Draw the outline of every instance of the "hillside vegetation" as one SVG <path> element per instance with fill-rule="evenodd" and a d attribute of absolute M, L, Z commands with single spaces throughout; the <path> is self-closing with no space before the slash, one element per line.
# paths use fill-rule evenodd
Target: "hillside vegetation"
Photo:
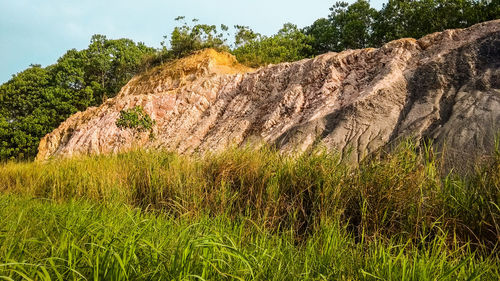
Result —
<path fill-rule="evenodd" d="M 184 17 L 177 18 L 180 24 L 165 40 L 161 49 L 154 49 L 128 39 L 109 40 L 103 35 L 93 35 L 88 48 L 80 51 L 73 49 L 66 52 L 55 64 L 45 67 L 35 64 L 15 75 L 12 79 L 0 86 L 0 160 L 15 159 L 34 159 L 40 139 L 77 111 L 84 111 L 87 107 L 101 105 L 107 98 L 114 97 L 123 85 L 135 75 L 159 64 L 188 55 L 199 49 L 210 48 L 232 52 L 240 62 L 252 67 L 298 60 L 327 52 L 379 46 L 392 40 L 405 37 L 419 38 L 427 34 L 451 28 L 462 28 L 481 22 L 500 18 L 500 6 L 496 0 L 390 0 L 378 11 L 372 8 L 367 0 L 358 0 L 352 4 L 338 2 L 330 8 L 330 14 L 301 29 L 291 23 L 287 23 L 273 36 L 264 36 L 246 26 L 236 25 L 232 30 L 226 25 L 218 26 L 198 23 L 196 19 L 188 23 Z M 235 36 L 232 40 L 227 39 L 231 30 Z"/>
<path fill-rule="evenodd" d="M 285 156 L 271 149 L 232 149 L 203 156 L 186 156 L 160 151 L 136 151 L 118 155 L 86 157 L 37 163 L 10 163 L 0 166 L 0 231 L 0 275 L 8 278 L 46 280 L 50 278 L 108 280 L 181 279 L 222 280 L 229 279 L 252 280 L 380 280 L 496 280 L 499 273 L 498 239 L 500 234 L 500 152 L 496 152 L 485 165 L 466 176 L 441 173 L 441 158 L 429 147 L 418 149 L 408 141 L 389 153 L 382 152 L 354 167 L 346 165 L 334 154 L 319 149 L 297 156 Z"/>
<path fill-rule="evenodd" d="M 429 143 L 421 130 L 419 140 L 405 139 L 406 135 L 388 141 L 367 154 L 347 145 L 338 153 L 319 139 L 310 139 L 312 144 L 298 154 L 280 152 L 279 143 L 228 147 L 224 139 L 215 134 L 212 142 L 227 148 L 181 154 L 151 146 L 126 152 L 84 156 L 68 153 L 69 158 L 43 157 L 33 161 L 42 137 L 52 131 L 75 112 L 89 109 L 64 124 L 79 124 L 96 116 L 96 123 L 85 123 L 93 130 L 99 125 L 129 133 L 130 140 L 141 134 L 147 141 L 159 138 L 155 126 L 163 120 L 156 113 L 174 112 L 175 101 L 157 105 L 151 116 L 138 100 L 164 94 L 201 73 L 212 80 L 200 79 L 206 87 L 184 89 L 179 96 L 186 112 L 200 117 L 209 102 L 190 93 L 202 89 L 215 95 L 212 86 L 228 89 L 227 101 L 233 100 L 236 92 L 216 79 L 218 74 L 232 74 L 238 78 L 260 66 L 309 58 L 328 51 L 381 46 L 384 42 L 403 37 L 416 37 L 449 28 L 459 28 L 500 17 L 498 0 L 390 0 L 378 12 L 365 0 L 358 0 L 352 4 L 337 2 L 327 16 L 302 29 L 288 22 L 274 36 L 264 36 L 245 26 L 235 25 L 233 42 L 228 39 L 229 27 L 200 24 L 196 19 L 189 23 L 182 17 L 176 18 L 180 23 L 158 50 L 127 39 L 112 40 L 95 34 L 86 50 L 68 50 L 53 66 L 33 65 L 0 86 L 0 280 L 416 280 L 500 280 L 500 136 L 489 139 L 488 154 L 475 158 L 460 152 L 461 158 L 446 157 L 446 149 L 459 150 L 444 143 Z M 438 60 L 423 64 L 414 82 L 406 83 L 404 70 L 390 65 L 386 68 L 398 71 L 402 101 L 385 102 L 383 88 L 370 87 L 380 93 L 378 100 L 362 100 L 369 110 L 360 110 L 370 122 L 374 119 L 370 109 L 378 104 L 391 109 L 410 101 L 394 119 L 401 124 L 409 114 L 433 129 L 442 126 L 452 115 L 456 92 L 480 95 L 488 88 L 481 103 L 464 97 L 459 119 L 452 129 L 475 132 L 470 147 L 482 145 L 496 128 L 483 128 L 499 119 L 483 117 L 496 112 L 497 76 L 495 62 L 498 38 L 484 37 L 481 44 L 469 44 L 454 53 L 455 61 L 437 53 Z M 248 90 L 269 107 L 273 79 L 278 80 L 275 70 L 283 65 L 267 69 L 268 77 L 255 75 L 246 86 L 257 85 L 258 91 Z M 344 52 L 346 59 L 319 74 L 333 73 L 333 78 L 349 75 L 352 59 L 359 53 L 374 53 L 373 49 Z M 155 91 L 130 93 L 125 86 L 128 100 L 110 99 L 134 76 L 131 84 Z M 66 126 L 63 133 L 44 144 L 52 150 L 75 134 L 77 126 Z M 181 143 L 197 135 L 191 131 L 164 123 Z M 357 96 L 356 82 L 365 76 L 353 76 L 346 80 L 351 97 Z M 325 134 L 332 131 L 338 116 L 329 114 L 331 119 L 323 124 Z M 413 50 L 426 49 L 412 39 L 395 42 L 414 46 Z M 421 85 L 427 90 L 441 91 L 439 99 L 418 90 Z M 283 103 L 275 112 L 295 112 L 293 107 Z M 338 85 L 330 83 L 322 93 L 329 97 Z M 227 122 L 220 132 L 234 132 L 235 123 Z M 446 164 L 454 161 L 459 167 L 470 160 L 460 173 Z M 95 106 L 116 107 L 109 116 Z M 457 124 L 468 119 L 472 125 L 463 130 Z M 212 120 L 225 113 L 227 107 L 221 106 Z M 301 78 L 308 77 L 290 67 L 288 71 Z M 202 131 L 211 126 L 209 122 L 197 122 Z M 359 64 L 360 74 L 371 70 L 365 64 Z M 441 34 L 451 41 L 458 39 L 449 32 Z M 447 85 L 446 74 L 459 83 Z M 414 102 L 417 113 L 426 115 L 421 119 L 411 111 Z M 372 67 L 383 61 L 371 56 Z M 332 66 L 338 54 L 328 54 Z M 250 112 L 265 118 L 265 110 Z M 373 77 L 383 68 L 371 67 Z M 252 137 L 252 127 L 246 127 L 244 133 Z M 489 22 L 498 36 L 497 22 Z M 94 144 L 88 152 L 102 152 Z M 467 80 L 478 72 L 489 74 Z M 346 126 L 344 132 L 351 134 L 355 128 Z M 310 129 L 315 132 L 322 127 L 311 124 Z M 295 104 L 296 97 L 292 95 L 286 101 Z M 250 124 L 245 115 L 237 120 Z M 376 119 L 388 124 L 387 116 Z M 390 71 L 387 80 L 397 80 Z M 445 91 L 453 94 L 439 100 Z M 173 150 L 179 145 L 168 140 Z M 475 87 L 461 87 L 464 81 Z M 408 128 L 418 131 L 411 121 Z M 408 59 L 411 53 L 399 52 Z M 125 137 L 110 140 L 125 142 Z M 358 161 L 348 162 L 353 154 Z M 344 112 L 353 116 L 351 107 Z M 383 54 L 393 59 L 397 54 Z M 321 100 L 317 104 L 331 106 Z"/>

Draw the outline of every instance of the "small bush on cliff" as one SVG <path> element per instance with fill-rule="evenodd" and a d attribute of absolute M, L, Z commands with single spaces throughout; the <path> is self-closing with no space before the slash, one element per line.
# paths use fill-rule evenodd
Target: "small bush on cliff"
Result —
<path fill-rule="evenodd" d="M 136 106 L 126 110 L 120 110 L 120 116 L 116 122 L 116 126 L 120 128 L 127 128 L 134 129 L 141 132 L 146 131 L 151 131 L 153 126 L 155 122 L 144 110 L 141 106 Z"/>

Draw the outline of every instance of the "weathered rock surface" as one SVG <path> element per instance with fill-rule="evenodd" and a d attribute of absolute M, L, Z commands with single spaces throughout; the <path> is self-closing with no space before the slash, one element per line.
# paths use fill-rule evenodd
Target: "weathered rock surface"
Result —
<path fill-rule="evenodd" d="M 349 157 L 357 161 L 365 155 L 397 140 L 411 136 L 416 139 L 429 138 L 441 148 L 446 143 L 446 151 L 457 161 L 468 161 L 494 149 L 495 134 L 500 131 L 500 19 L 479 24 L 466 29 L 449 30 L 428 35 L 420 39 L 402 39 L 390 42 L 377 49 L 348 50 L 340 53 L 328 53 L 312 59 L 269 66 L 254 71 L 239 65 L 231 55 L 206 50 L 189 57 L 160 67 L 132 79 L 115 98 L 107 100 L 103 105 L 75 114 L 41 140 L 37 159 L 97 153 L 111 153 L 128 150 L 137 146 L 169 149 L 185 153 L 219 150 L 231 144 L 271 142 L 284 151 L 304 150 L 318 141 L 339 151 L 352 150 Z M 140 104 L 156 123 L 153 129 L 155 138 L 150 138 L 150 133 L 118 128 L 115 124 L 121 110 Z"/>

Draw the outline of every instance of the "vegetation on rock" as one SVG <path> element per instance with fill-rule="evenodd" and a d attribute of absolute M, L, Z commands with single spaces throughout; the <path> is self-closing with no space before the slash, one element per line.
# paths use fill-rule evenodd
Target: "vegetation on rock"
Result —
<path fill-rule="evenodd" d="M 122 128 L 128 128 L 136 130 L 140 132 L 145 131 L 151 131 L 154 124 L 154 120 L 147 114 L 141 106 L 136 106 L 130 109 L 120 110 L 120 116 L 116 122 L 117 127 Z"/>

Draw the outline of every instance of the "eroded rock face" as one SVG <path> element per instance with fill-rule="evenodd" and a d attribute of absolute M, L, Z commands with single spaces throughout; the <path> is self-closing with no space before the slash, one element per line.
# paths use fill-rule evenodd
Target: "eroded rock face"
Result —
<path fill-rule="evenodd" d="M 349 157 L 357 161 L 367 154 L 397 140 L 411 136 L 417 139 L 430 138 L 441 148 L 446 142 L 447 150 L 459 161 L 467 161 L 493 149 L 495 136 L 500 129 L 500 19 L 476 25 L 467 29 L 452 30 L 431 34 L 419 40 L 402 39 L 391 42 L 378 49 L 349 50 L 339 53 L 329 53 L 297 62 L 274 65 L 254 71 L 239 65 L 232 56 L 209 50 L 202 51 L 190 57 L 168 64 L 132 79 L 115 98 L 109 100 L 99 107 L 76 113 L 40 141 L 38 159 L 97 153 L 111 153 L 128 150 L 138 146 L 161 148 L 187 153 L 219 150 L 231 144 L 271 142 L 284 151 L 302 151 L 318 141 L 338 151 L 352 150 Z M 156 122 L 153 129 L 155 138 L 151 138 L 148 132 L 137 133 L 132 129 L 120 129 L 115 124 L 121 110 L 141 105 Z"/>

